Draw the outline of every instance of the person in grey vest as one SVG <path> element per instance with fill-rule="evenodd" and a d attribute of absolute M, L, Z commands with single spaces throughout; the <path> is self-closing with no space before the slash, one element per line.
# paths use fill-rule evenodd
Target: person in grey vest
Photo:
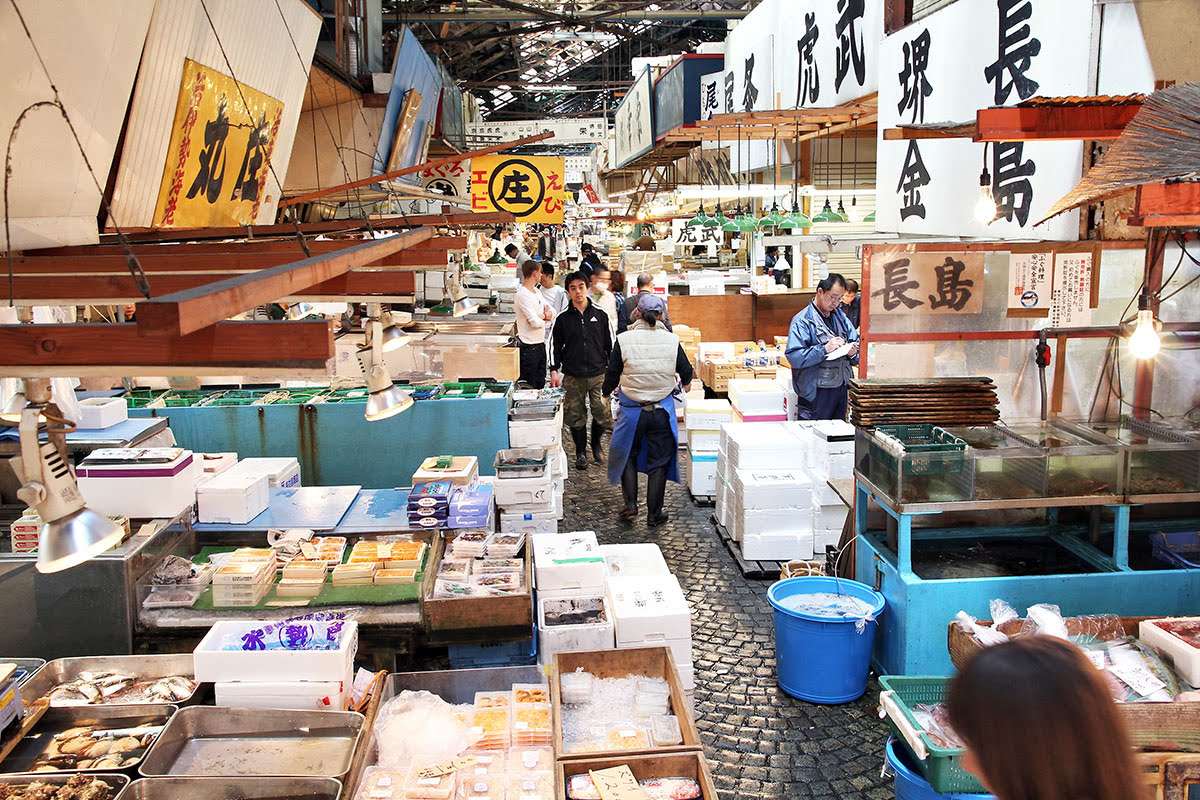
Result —
<path fill-rule="evenodd" d="M 625 505 L 619 514 L 622 519 L 631 520 L 638 512 L 638 472 L 647 473 L 647 524 L 652 527 L 665 523 L 670 518 L 662 511 L 667 479 L 679 482 L 678 457 L 678 434 L 674 395 L 681 383 L 686 393 L 693 376 L 693 371 L 676 335 L 666 330 L 662 323 L 665 305 L 661 297 L 647 294 L 640 297 L 638 303 L 639 319 L 625 332 L 617 336 L 602 389 L 606 402 L 617 388 L 619 408 L 610 442 L 608 473 L 610 484 L 620 482 Z"/>

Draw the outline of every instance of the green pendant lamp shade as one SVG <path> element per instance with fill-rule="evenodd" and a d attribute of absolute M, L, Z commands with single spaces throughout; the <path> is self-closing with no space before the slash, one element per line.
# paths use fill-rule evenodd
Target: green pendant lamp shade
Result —
<path fill-rule="evenodd" d="M 723 212 L 719 204 L 718 204 L 714 215 L 705 219 L 702 225 L 707 228 L 717 228 L 722 227 L 725 220 Z"/>
<path fill-rule="evenodd" d="M 710 219 L 704 212 L 703 204 L 702 203 L 695 217 L 685 223 L 685 227 L 697 227 L 704 226 L 708 219 Z"/>
<path fill-rule="evenodd" d="M 876 220 L 875 212 L 873 211 L 867 215 L 863 218 L 863 222 L 875 222 Z"/>
<path fill-rule="evenodd" d="M 798 205 L 794 203 L 791 213 L 783 217 L 777 227 L 793 230 L 798 229 L 806 229 L 812 227 L 812 221 L 807 215 L 800 211 Z"/>
<path fill-rule="evenodd" d="M 503 256 L 501 254 L 498 248 L 493 251 L 492 256 L 488 258 L 486 263 L 493 264 L 501 264 L 506 263 L 507 259 Z"/>
<path fill-rule="evenodd" d="M 849 222 L 850 220 L 849 216 L 845 208 L 844 203 L 840 198 L 839 203 L 837 209 L 835 213 L 840 216 L 842 222 Z"/>
<path fill-rule="evenodd" d="M 753 232 L 758 230 L 759 221 L 748 211 L 737 218 L 738 229 L 743 232 Z"/>
<path fill-rule="evenodd" d="M 769 212 L 760 219 L 760 227 L 778 227 L 785 216 L 780 213 L 777 203 L 773 203 Z"/>
<path fill-rule="evenodd" d="M 738 225 L 738 219 L 741 215 L 741 208 L 740 205 L 735 208 L 734 215 L 723 220 L 721 227 L 723 231 L 736 233 L 741 231 Z"/>
<path fill-rule="evenodd" d="M 821 211 L 812 217 L 812 223 L 840 222 L 842 220 L 832 208 L 827 197 Z"/>

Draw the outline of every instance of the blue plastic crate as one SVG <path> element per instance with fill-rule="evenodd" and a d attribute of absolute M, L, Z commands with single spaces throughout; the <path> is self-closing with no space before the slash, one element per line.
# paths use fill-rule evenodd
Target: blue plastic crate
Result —
<path fill-rule="evenodd" d="M 499 643 L 464 645 L 452 645 L 448 646 L 450 665 L 455 669 L 519 666 L 529 666 L 537 664 L 537 636 L 531 636 L 530 640 L 522 640 Z"/>
<path fill-rule="evenodd" d="M 1157 532 L 1152 537 L 1152 555 L 1158 560 L 1176 568 L 1187 569 L 1200 569 L 1200 532 L 1179 532 L 1171 533 Z"/>

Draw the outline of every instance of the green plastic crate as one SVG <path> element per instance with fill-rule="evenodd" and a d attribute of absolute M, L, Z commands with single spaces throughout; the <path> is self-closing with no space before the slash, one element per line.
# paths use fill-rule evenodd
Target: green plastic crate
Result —
<path fill-rule="evenodd" d="M 443 384 L 442 390 L 438 396 L 441 399 L 473 399 L 479 397 L 484 390 L 485 384 L 480 382 L 453 382 Z"/>
<path fill-rule="evenodd" d="M 928 424 L 878 425 L 875 430 L 898 440 L 904 444 L 905 453 L 903 457 L 885 448 L 872 437 L 871 444 L 871 456 L 877 463 L 894 471 L 898 462 L 905 475 L 934 475 L 957 474 L 963 470 L 967 447 L 966 442 L 939 427 Z"/>
<path fill-rule="evenodd" d="M 962 793 L 985 793 L 986 791 L 975 776 L 963 768 L 962 763 L 965 752 L 963 748 L 945 748 L 936 746 L 918 724 L 912 712 L 914 705 L 945 703 L 951 678 L 943 676 L 882 676 L 878 679 L 882 688 L 881 701 L 890 723 L 913 756 L 924 777 L 935 791 L 943 794 Z M 928 752 L 928 758 L 921 759 L 909 737 L 916 737 Z M 888 693 L 895 704 L 887 702 Z M 894 718 L 898 714 L 901 720 Z"/>

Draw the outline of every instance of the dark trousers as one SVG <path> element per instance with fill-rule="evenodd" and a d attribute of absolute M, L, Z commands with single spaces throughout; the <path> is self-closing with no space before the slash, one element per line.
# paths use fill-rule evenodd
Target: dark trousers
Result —
<path fill-rule="evenodd" d="M 817 388 L 813 400 L 809 402 L 802 398 L 798 399 L 798 418 L 802 420 L 825 420 L 829 419 L 846 420 L 847 408 L 848 386 L 842 386 L 834 388 Z"/>
<path fill-rule="evenodd" d="M 547 363 L 547 355 L 544 343 L 530 344 L 519 342 L 519 380 L 536 389 L 543 389 L 546 381 Z"/>

